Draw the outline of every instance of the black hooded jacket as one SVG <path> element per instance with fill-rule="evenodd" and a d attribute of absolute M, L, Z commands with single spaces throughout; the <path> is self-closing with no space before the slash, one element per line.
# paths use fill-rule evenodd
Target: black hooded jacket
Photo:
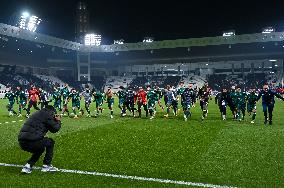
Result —
<path fill-rule="evenodd" d="M 18 136 L 18 140 L 21 141 L 35 141 L 43 139 L 47 132 L 49 131 L 53 133 L 54 133 L 58 132 L 61 127 L 61 121 L 57 121 L 54 117 L 55 112 L 53 109 L 43 108 L 43 109 L 36 112 L 29 118 L 27 120 L 22 127 Z"/>

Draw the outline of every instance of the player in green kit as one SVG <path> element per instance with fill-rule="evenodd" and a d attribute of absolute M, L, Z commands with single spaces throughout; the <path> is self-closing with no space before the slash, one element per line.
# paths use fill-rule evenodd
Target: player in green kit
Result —
<path fill-rule="evenodd" d="M 54 101 L 54 108 L 59 110 L 60 111 L 62 110 L 61 105 L 62 101 L 61 100 L 61 93 L 60 89 L 56 86 L 54 88 L 53 96 L 52 94 Z"/>
<path fill-rule="evenodd" d="M 182 97 L 184 90 L 185 92 L 184 81 L 181 81 L 179 85 L 179 88 L 177 90 L 177 95 L 179 95 L 181 100 L 181 105 L 183 108 L 184 105 L 183 104 L 184 100 L 183 102 L 183 97 Z M 180 111 L 180 109 L 177 110 Z"/>
<path fill-rule="evenodd" d="M 21 117 L 22 115 L 22 110 L 26 110 L 26 107 L 25 109 L 27 102 L 27 97 L 24 91 L 23 91 L 21 86 L 19 86 L 18 85 L 16 94 L 17 98 L 17 103 L 19 106 L 19 113 L 18 117 Z"/>
<path fill-rule="evenodd" d="M 10 86 L 5 94 L 4 99 L 8 99 L 9 102 L 7 106 L 6 106 L 8 110 L 9 114 L 9 116 L 12 116 L 17 114 L 15 110 L 13 108 L 14 102 L 15 104 L 16 95 L 12 90 Z"/>
<path fill-rule="evenodd" d="M 237 97 L 236 105 L 237 107 L 237 115 L 236 119 L 240 121 L 243 120 L 244 120 L 246 108 L 246 93 L 241 91 L 241 89 L 239 86 L 236 91 Z"/>
<path fill-rule="evenodd" d="M 258 97 L 256 93 L 256 90 L 255 89 L 251 89 L 250 88 L 249 93 L 247 96 L 247 111 L 249 115 L 249 117 L 252 113 L 252 118 L 251 123 L 253 124 L 255 120 L 256 116 L 256 107 L 257 97 Z"/>
<path fill-rule="evenodd" d="M 126 100 L 126 92 L 124 87 L 122 86 L 120 86 L 119 89 L 120 90 L 115 93 L 118 97 L 119 101 L 118 106 L 120 108 L 121 112 L 121 116 L 124 117 L 126 114 L 126 102 L 125 104 Z"/>
<path fill-rule="evenodd" d="M 150 119 L 153 119 L 155 116 L 156 111 L 156 107 L 155 106 L 159 99 L 159 96 L 157 92 L 153 89 L 152 90 L 150 85 L 148 86 L 147 87 L 147 96 L 148 104 L 148 108 L 150 115 Z"/>
<path fill-rule="evenodd" d="M 75 90 L 77 89 L 73 88 L 71 91 L 71 92 L 68 97 L 69 101 L 71 98 L 72 102 L 72 109 L 74 116 L 75 114 L 74 118 L 77 119 L 78 117 L 76 113 L 76 107 L 82 114 L 82 116 L 84 112 L 83 111 L 80 107 L 80 102 L 81 98 L 79 92 Z"/>
<path fill-rule="evenodd" d="M 95 102 L 96 102 L 96 110 L 97 108 L 96 118 L 99 114 L 99 110 L 102 114 L 103 109 L 102 104 L 103 106 L 104 94 L 98 90 L 96 91 L 94 90 L 93 94 Z"/>
<path fill-rule="evenodd" d="M 70 93 L 68 86 L 68 85 L 66 82 L 64 86 L 61 90 L 61 94 L 63 98 L 63 109 L 61 113 L 61 116 L 63 116 L 66 111 L 68 116 L 69 116 L 68 104 L 68 100 L 66 100 L 68 97 Z"/>
<path fill-rule="evenodd" d="M 228 104 L 233 115 L 233 119 L 236 119 L 237 115 L 237 94 L 235 88 L 235 86 L 232 86 L 231 89 L 230 94 L 229 92 Z"/>

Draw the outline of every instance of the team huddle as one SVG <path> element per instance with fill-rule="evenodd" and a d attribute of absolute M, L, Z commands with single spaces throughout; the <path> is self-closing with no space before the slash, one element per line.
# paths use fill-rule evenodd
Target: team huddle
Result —
<path fill-rule="evenodd" d="M 103 111 L 103 103 L 106 102 L 110 113 L 110 118 L 114 117 L 113 107 L 114 103 L 114 96 L 117 95 L 118 99 L 118 106 L 120 109 L 120 115 L 123 117 L 127 115 L 128 110 L 133 117 L 142 117 L 142 106 L 146 116 L 153 120 L 157 111 L 157 106 L 166 111 L 164 117 L 169 117 L 171 110 L 173 111 L 173 115 L 177 116 L 179 110 L 183 110 L 184 121 L 187 121 L 192 115 L 190 109 L 195 106 L 196 101 L 199 99 L 201 111 L 201 119 L 204 120 L 208 114 L 208 105 L 213 93 L 206 82 L 201 89 L 193 88 L 193 85 L 184 86 L 184 82 L 180 82 L 178 89 L 168 84 L 164 90 L 156 86 L 152 87 L 148 85 L 145 90 L 140 86 L 138 91 L 134 91 L 132 87 L 125 88 L 120 86 L 118 92 L 113 92 L 110 86 L 105 93 L 99 90 L 91 89 L 87 84 L 81 93 L 72 87 L 71 91 L 66 83 L 63 87 L 55 86 L 52 94 L 50 95 L 41 88 L 37 89 L 34 85 L 27 93 L 18 86 L 14 92 L 10 86 L 7 91 L 4 98 L 8 99 L 9 103 L 7 107 L 10 116 L 15 115 L 22 116 L 22 111 L 26 110 L 26 117 L 30 117 L 30 111 L 32 107 L 37 110 L 47 107 L 52 101 L 54 107 L 61 116 L 67 115 L 71 117 L 78 118 L 78 113 L 84 115 L 86 110 L 86 116 L 91 118 L 91 104 L 95 102 L 95 117 L 99 116 Z M 241 121 L 245 119 L 246 110 L 251 118 L 251 123 L 254 123 L 256 115 L 256 103 L 262 96 L 262 101 L 265 123 L 272 124 L 272 114 L 275 102 L 274 98 L 277 97 L 284 100 L 279 94 L 269 89 L 268 85 L 264 85 L 262 90 L 258 92 L 254 89 L 251 89 L 247 92 L 243 92 L 238 86 L 237 90 L 234 85 L 229 92 L 225 88 L 215 96 L 215 103 L 218 104 L 222 119 L 226 121 L 227 107 L 229 107 L 233 115 L 233 119 Z M 72 105 L 72 113 L 70 114 L 68 107 L 70 100 Z M 16 102 L 18 105 L 18 113 L 13 109 Z M 84 98 L 84 110 L 81 106 L 81 99 Z M 181 109 L 179 109 L 179 102 L 180 100 Z M 163 98 L 164 104 L 161 103 Z M 40 109 L 38 106 L 40 103 Z"/>

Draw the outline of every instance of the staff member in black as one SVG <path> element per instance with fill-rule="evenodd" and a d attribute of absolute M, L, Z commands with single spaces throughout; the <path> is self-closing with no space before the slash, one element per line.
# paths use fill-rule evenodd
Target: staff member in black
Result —
<path fill-rule="evenodd" d="M 260 91 L 258 96 L 257 98 L 257 102 L 261 97 L 262 99 L 262 104 L 264 115 L 264 124 L 267 124 L 267 120 L 269 121 L 269 125 L 272 125 L 272 114 L 274 107 L 275 103 L 275 99 L 274 98 L 276 97 L 284 101 L 284 98 L 282 96 L 275 92 L 269 89 L 269 87 L 266 83 L 263 87 L 263 90 Z M 267 110 L 268 112 L 268 119 L 267 116 Z"/>
<path fill-rule="evenodd" d="M 61 127 L 60 115 L 56 115 L 56 111 L 53 106 L 48 106 L 39 111 L 35 112 L 24 124 L 18 136 L 19 146 L 25 151 L 32 153 L 31 158 L 27 162 L 27 164 L 23 167 L 22 172 L 28 174 L 32 172 L 32 167 L 38 160 L 45 150 L 46 151 L 45 156 L 43 162 L 42 172 L 51 172 L 59 170 L 51 165 L 53 155 L 53 151 L 55 143 L 53 139 L 45 137 L 46 133 L 49 131 L 55 133 L 59 131 Z"/>

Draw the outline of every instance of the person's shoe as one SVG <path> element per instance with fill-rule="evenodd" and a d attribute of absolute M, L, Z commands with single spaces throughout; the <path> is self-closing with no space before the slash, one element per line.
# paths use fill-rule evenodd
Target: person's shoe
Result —
<path fill-rule="evenodd" d="M 113 119 L 113 115 L 111 115 L 110 118 Z"/>
<path fill-rule="evenodd" d="M 167 114 L 165 115 L 163 116 L 167 118 L 168 118 L 169 115 Z"/>
<path fill-rule="evenodd" d="M 32 172 L 32 168 L 31 168 L 30 164 L 27 163 L 23 168 L 22 167 L 21 173 L 30 174 Z"/>
<path fill-rule="evenodd" d="M 74 119 L 78 119 L 78 116 L 76 115 L 75 114 Z"/>
<path fill-rule="evenodd" d="M 90 117 L 92 116 L 89 114 L 87 114 L 88 119 Z"/>
<path fill-rule="evenodd" d="M 26 117 L 27 118 L 31 117 L 27 114 Z"/>
<path fill-rule="evenodd" d="M 184 118 L 185 123 L 187 120 L 187 118 Z"/>
<path fill-rule="evenodd" d="M 55 172 L 59 171 L 59 169 L 55 167 L 54 167 L 51 165 L 43 165 L 42 170 L 41 168 L 41 172 Z"/>
<path fill-rule="evenodd" d="M 269 121 L 269 125 L 272 125 L 272 121 Z"/>
<path fill-rule="evenodd" d="M 265 120 L 264 122 L 265 126 L 267 124 L 267 120 Z"/>
<path fill-rule="evenodd" d="M 256 123 L 252 120 L 251 123 L 252 124 Z"/>
<path fill-rule="evenodd" d="M 154 119 L 154 116 L 152 116 L 151 115 L 150 120 Z"/>
<path fill-rule="evenodd" d="M 13 116 L 14 114 L 11 112 L 9 112 L 9 116 Z"/>

